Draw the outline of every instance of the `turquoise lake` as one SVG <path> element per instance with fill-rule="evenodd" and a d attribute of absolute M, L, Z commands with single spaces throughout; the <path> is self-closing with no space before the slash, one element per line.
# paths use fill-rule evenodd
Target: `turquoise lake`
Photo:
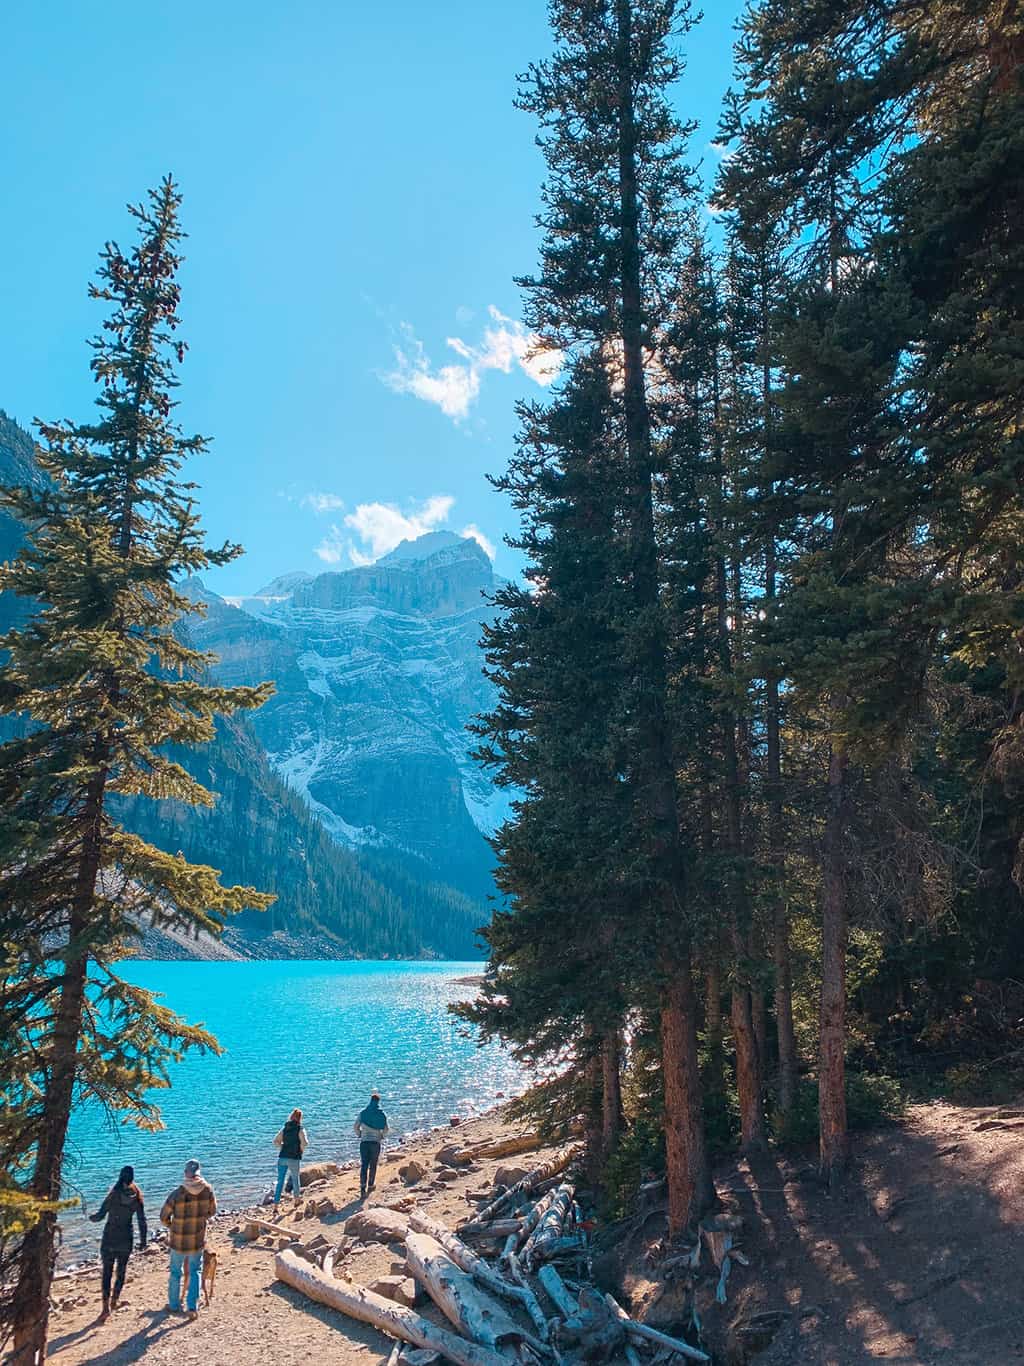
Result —
<path fill-rule="evenodd" d="M 81 1109 L 73 1118 L 65 1166 L 65 1188 L 94 1210 L 124 1163 L 133 1164 L 152 1220 L 166 1194 L 179 1182 L 185 1160 L 198 1157 L 223 1209 L 261 1196 L 277 1173 L 274 1136 L 293 1107 L 301 1107 L 310 1140 L 307 1160 L 350 1160 L 358 1154 L 351 1124 L 373 1089 L 378 1089 L 395 1137 L 446 1123 L 451 1115 L 471 1116 L 496 1102 L 498 1092 L 513 1093 L 521 1087 L 521 1067 L 496 1045 L 480 1048 L 464 1026 L 448 1013 L 449 1002 L 472 999 L 475 988 L 456 979 L 481 972 L 480 963 L 346 962 L 139 962 L 123 965 L 123 976 L 162 995 L 164 1003 L 193 1023 L 204 1022 L 226 1051 L 221 1057 L 191 1055 L 171 1072 L 172 1089 L 151 1094 L 159 1102 L 166 1129 L 153 1134 L 110 1122 L 98 1107 Z M 95 1250 L 99 1230 L 76 1211 L 65 1220 L 66 1256 L 73 1258 Z"/>

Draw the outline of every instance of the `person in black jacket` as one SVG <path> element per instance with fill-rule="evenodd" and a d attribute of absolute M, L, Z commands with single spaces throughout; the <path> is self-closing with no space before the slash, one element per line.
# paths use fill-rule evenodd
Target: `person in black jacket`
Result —
<path fill-rule="evenodd" d="M 274 1139 L 275 1146 L 279 1149 L 278 1177 L 274 1200 L 275 1207 L 278 1205 L 286 1178 L 290 1178 L 294 1199 L 297 1204 L 301 1198 L 300 1160 L 308 1146 L 308 1135 L 302 1123 L 302 1111 L 296 1107 Z"/>
<path fill-rule="evenodd" d="M 129 1165 L 123 1167 L 115 1184 L 111 1188 L 98 1210 L 90 1216 L 92 1222 L 106 1221 L 100 1244 L 102 1272 L 102 1317 L 106 1318 L 112 1309 L 116 1309 L 125 1281 L 127 1266 L 133 1247 L 133 1217 L 138 1221 L 140 1250 L 145 1249 L 147 1241 L 147 1226 L 142 1192 L 134 1182 L 134 1168 Z M 116 1266 L 116 1277 L 111 1294 L 111 1284 Z"/>

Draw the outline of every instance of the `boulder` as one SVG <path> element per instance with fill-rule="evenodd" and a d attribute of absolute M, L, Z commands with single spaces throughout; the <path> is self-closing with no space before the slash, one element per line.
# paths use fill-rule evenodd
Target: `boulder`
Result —
<path fill-rule="evenodd" d="M 371 1206 L 352 1215 L 345 1223 L 344 1231 L 347 1235 L 371 1243 L 404 1243 L 408 1227 L 407 1218 L 401 1213 L 382 1206 Z"/>
<path fill-rule="evenodd" d="M 440 1168 L 436 1173 L 437 1179 L 441 1181 L 452 1181 L 458 1179 L 461 1174 L 456 1168 L 444 1166 Z"/>
<path fill-rule="evenodd" d="M 451 1127 L 457 1127 L 461 1125 L 462 1121 L 460 1116 L 455 1115 L 450 1117 L 449 1123 Z"/>
<path fill-rule="evenodd" d="M 524 1166 L 511 1164 L 499 1166 L 494 1175 L 494 1186 L 503 1186 L 507 1188 L 511 1188 L 528 1175 L 531 1169 Z"/>
<path fill-rule="evenodd" d="M 322 1218 L 338 1213 L 338 1207 L 334 1200 L 329 1197 L 324 1197 L 317 1201 L 315 1206 L 315 1210 L 317 1217 Z"/>
<path fill-rule="evenodd" d="M 334 1162 L 321 1162 L 309 1164 L 301 1168 L 301 1183 L 303 1187 L 307 1187 L 322 1179 L 340 1174 L 340 1166 Z"/>
<path fill-rule="evenodd" d="M 435 1161 L 442 1166 L 460 1167 L 468 1165 L 471 1160 L 470 1154 L 461 1144 L 446 1144 L 435 1155 Z"/>
<path fill-rule="evenodd" d="M 422 1164 L 414 1159 L 399 1168 L 399 1175 L 405 1184 L 410 1185 L 414 1184 L 423 1179 L 427 1174 L 427 1168 Z"/>

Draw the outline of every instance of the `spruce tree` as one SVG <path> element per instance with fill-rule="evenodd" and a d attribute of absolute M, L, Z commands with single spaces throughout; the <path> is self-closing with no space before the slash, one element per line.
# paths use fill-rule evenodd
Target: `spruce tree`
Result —
<path fill-rule="evenodd" d="M 45 488 L 5 489 L 4 501 L 27 525 L 27 546 L 2 572 L 1 586 L 33 604 L 31 620 L 7 635 L 0 712 L 29 718 L 27 734 L 0 747 L 0 933 L 6 968 L 0 1004 L 5 1025 L 3 1163 L 26 1213 L 13 1233 L 13 1267 L 3 1308 L 19 1366 L 39 1366 L 46 1354 L 49 1294 L 56 1249 L 56 1212 L 69 1119 L 76 1102 L 100 1103 L 143 1127 L 159 1125 L 149 1088 L 169 1085 L 168 1066 L 188 1048 L 216 1049 L 214 1039 L 117 975 L 115 967 L 144 921 L 219 934 L 226 914 L 267 905 L 271 899 L 245 886 L 223 887 L 216 870 L 170 855 L 125 830 L 113 815 L 112 800 L 121 795 L 209 804 L 212 796 L 164 751 L 166 746 L 202 744 L 212 738 L 215 715 L 260 705 L 270 688 L 221 688 L 204 677 L 210 660 L 185 644 L 175 628 L 200 607 L 181 591 L 183 578 L 240 554 L 238 546 L 207 548 L 182 463 L 206 449 L 205 438 L 183 435 L 172 417 L 176 372 L 187 347 L 178 337 L 179 192 L 168 177 L 143 205 L 131 208 L 139 239 L 127 253 L 108 242 L 91 296 L 109 307 L 102 331 L 92 344 L 99 416 L 94 423 L 42 422 L 39 462 L 49 479 Z"/>
<path fill-rule="evenodd" d="M 499 705 L 476 727 L 482 739 L 478 755 L 517 796 L 514 815 L 495 836 L 498 886 L 509 895 L 509 910 L 499 910 L 485 933 L 491 949 L 488 973 L 478 1001 L 458 1011 L 489 1035 L 501 1035 L 524 1060 L 554 1068 L 561 1080 L 537 1093 L 541 1123 L 572 1118 L 581 1104 L 591 1124 L 590 1159 L 596 1176 L 614 1148 L 620 1123 L 618 1040 L 626 1008 L 633 950 L 623 944 L 630 909 L 622 885 L 622 832 L 629 819 L 622 782 L 622 621 L 626 603 L 622 576 L 621 495 L 614 426 L 615 410 L 604 365 L 593 358 L 575 362 L 550 405 L 522 405 L 517 454 L 495 484 L 518 508 L 523 529 L 513 544 L 527 556 L 529 585 L 506 584 L 494 597 L 499 613 L 483 637 L 489 673 L 499 689 Z"/>
<path fill-rule="evenodd" d="M 525 280 L 527 322 L 546 344 L 595 353 L 616 373 L 616 398 L 621 410 L 622 464 L 631 619 L 623 650 L 630 676 L 630 761 L 625 777 L 631 797 L 630 896 L 652 922 L 659 948 L 651 964 L 661 988 L 667 1166 L 672 1230 L 679 1231 L 712 1197 L 703 1137 L 696 1041 L 696 1006 L 685 888 L 686 862 L 681 844 L 667 698 L 666 649 L 653 499 L 656 454 L 652 440 L 646 367 L 665 316 L 692 179 L 683 154 L 690 127 L 676 120 L 665 94 L 683 70 L 670 42 L 691 27 L 690 6 L 675 0 L 554 0 L 549 11 L 557 49 L 551 58 L 529 70 L 520 103 L 541 120 L 540 142 L 548 165 L 540 224 L 545 233 L 538 276 Z"/>

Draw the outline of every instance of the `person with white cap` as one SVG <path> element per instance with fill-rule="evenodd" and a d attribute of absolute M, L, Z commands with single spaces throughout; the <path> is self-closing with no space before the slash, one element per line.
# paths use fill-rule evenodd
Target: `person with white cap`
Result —
<path fill-rule="evenodd" d="M 216 1199 L 212 1188 L 202 1176 L 199 1162 L 193 1159 L 185 1164 L 183 1181 L 166 1199 L 160 1213 L 160 1221 L 169 1229 L 170 1267 L 168 1294 L 168 1307 L 171 1312 L 180 1312 L 182 1275 L 187 1277 L 186 1307 L 189 1318 L 196 1319 L 198 1312 L 202 1261 L 207 1221 L 216 1211 Z"/>

